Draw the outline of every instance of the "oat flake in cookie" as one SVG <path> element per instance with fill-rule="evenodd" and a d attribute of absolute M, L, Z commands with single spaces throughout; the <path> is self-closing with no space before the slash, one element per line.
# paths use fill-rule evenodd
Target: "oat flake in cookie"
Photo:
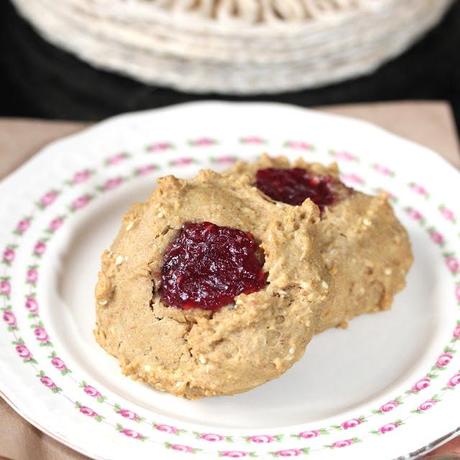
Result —
<path fill-rule="evenodd" d="M 208 396 L 233 394 L 251 389 L 282 374 L 300 358 L 317 327 L 319 313 L 328 302 L 330 278 L 317 245 L 320 220 L 319 208 L 308 200 L 298 207 L 280 203 L 276 204 L 247 182 L 245 176 L 225 176 L 209 171 L 203 171 L 192 180 L 180 180 L 171 176 L 160 179 L 156 189 L 145 203 L 134 205 L 124 217 L 122 226 L 111 248 L 103 253 L 101 270 L 96 288 L 97 320 L 95 335 L 100 345 L 118 359 L 125 374 L 148 383 L 157 389 L 193 399 Z"/>
<path fill-rule="evenodd" d="M 278 207 L 280 202 L 286 202 L 294 210 L 298 204 L 305 205 L 305 200 L 315 202 L 321 210 L 317 243 L 332 279 L 329 302 L 320 312 L 317 328 L 317 333 L 334 326 L 346 326 L 349 319 L 361 314 L 389 309 L 395 294 L 404 288 L 406 275 L 412 263 L 412 251 L 407 233 L 396 217 L 385 195 L 371 196 L 347 187 L 340 181 L 338 167 L 334 165 L 328 167 L 317 163 L 308 163 L 300 159 L 292 163 L 285 157 L 274 158 L 264 155 L 255 163 L 240 162 L 227 172 L 229 176 L 237 178 L 271 200 L 274 208 Z"/>

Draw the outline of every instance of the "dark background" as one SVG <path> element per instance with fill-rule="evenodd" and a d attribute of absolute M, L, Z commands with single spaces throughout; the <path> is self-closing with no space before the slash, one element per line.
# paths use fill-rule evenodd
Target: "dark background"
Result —
<path fill-rule="evenodd" d="M 94 69 L 75 57 L 49 44 L 39 37 L 30 26 L 17 15 L 9 0 L 0 0 L 0 116 L 13 116 L 89 120 L 96 120 L 121 112 L 158 107 L 180 102 L 201 99 L 256 100 L 282 101 L 304 106 L 323 105 L 340 103 L 410 99 L 443 99 L 450 102 L 456 115 L 457 127 L 460 127 L 460 2 L 456 2 L 440 24 L 400 57 L 386 64 L 372 75 L 317 89 L 297 92 L 249 97 L 224 97 L 220 95 L 193 95 L 167 89 L 144 85 L 127 78 Z"/>

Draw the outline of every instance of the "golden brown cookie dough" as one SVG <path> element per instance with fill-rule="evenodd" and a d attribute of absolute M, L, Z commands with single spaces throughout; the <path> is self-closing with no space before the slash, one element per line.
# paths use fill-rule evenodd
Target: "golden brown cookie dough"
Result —
<path fill-rule="evenodd" d="M 320 222 L 319 209 L 309 199 L 301 206 L 291 206 L 269 200 L 247 181 L 247 176 L 225 176 L 209 171 L 202 171 L 195 179 L 180 180 L 170 176 L 159 179 L 157 187 L 146 202 L 134 205 L 124 217 L 121 229 L 110 249 L 104 252 L 96 290 L 97 312 L 96 339 L 103 348 L 117 358 L 125 374 L 148 383 L 161 390 L 192 399 L 207 396 L 232 394 L 248 390 L 281 375 L 301 357 L 318 324 L 318 313 L 324 310 L 331 278 L 321 257 L 318 232 Z M 264 271 L 269 273 L 265 289 L 248 295 L 240 294 L 233 303 L 215 312 L 196 308 L 185 310 L 163 304 L 158 293 L 163 254 L 185 222 L 211 222 L 217 225 L 235 228 L 252 233 L 264 252 Z"/>
<path fill-rule="evenodd" d="M 321 332 L 328 328 L 336 326 L 346 326 L 347 321 L 360 314 L 388 309 L 392 302 L 394 295 L 405 286 L 405 277 L 412 263 L 412 252 L 407 232 L 397 219 L 385 195 L 371 196 L 348 188 L 341 184 L 337 184 L 334 191 L 337 195 L 337 201 L 324 209 L 319 224 L 318 245 L 332 279 L 330 298 L 326 306 L 322 308 L 316 330 Z M 254 184 L 257 170 L 267 168 L 303 168 L 317 174 L 339 178 L 339 172 L 336 165 L 326 166 L 316 163 L 308 163 L 300 158 L 291 164 L 286 157 L 272 158 L 264 154 L 256 163 L 239 162 L 226 173 L 230 177 L 238 177 L 246 185 Z M 278 202 L 272 201 L 274 206 L 279 206 Z"/>

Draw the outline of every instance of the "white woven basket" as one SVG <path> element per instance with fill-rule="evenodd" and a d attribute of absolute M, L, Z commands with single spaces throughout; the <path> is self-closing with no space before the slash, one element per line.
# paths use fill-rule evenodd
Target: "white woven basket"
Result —
<path fill-rule="evenodd" d="M 21 14 L 50 42 L 75 54 L 95 67 L 114 71 L 147 83 L 169 86 L 192 92 L 212 92 L 234 94 L 269 93 L 318 86 L 369 73 L 386 61 L 399 54 L 430 28 L 437 23 L 453 0 L 58 0 L 13 0 Z"/>

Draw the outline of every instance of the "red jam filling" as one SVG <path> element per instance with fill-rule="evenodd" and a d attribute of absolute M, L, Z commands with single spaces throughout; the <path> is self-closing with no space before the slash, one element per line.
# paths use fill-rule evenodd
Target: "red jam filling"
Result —
<path fill-rule="evenodd" d="M 242 293 L 247 294 L 255 292 L 263 288 L 266 283 L 267 274 L 263 272 L 263 260 L 260 249 L 251 233 L 228 227 L 223 227 L 207 222 L 199 223 L 185 223 L 176 237 L 165 252 L 161 274 L 161 286 L 159 291 L 161 299 L 165 304 L 183 309 L 200 308 L 214 311 L 233 302 L 235 297 Z"/>
<path fill-rule="evenodd" d="M 336 198 L 332 187 L 337 180 L 331 176 L 325 176 L 314 174 L 303 168 L 291 168 L 287 169 L 273 168 L 259 169 L 256 174 L 256 184 L 257 188 L 274 200 L 293 205 L 300 205 L 309 197 L 322 211 L 327 206 L 333 204 Z"/>

